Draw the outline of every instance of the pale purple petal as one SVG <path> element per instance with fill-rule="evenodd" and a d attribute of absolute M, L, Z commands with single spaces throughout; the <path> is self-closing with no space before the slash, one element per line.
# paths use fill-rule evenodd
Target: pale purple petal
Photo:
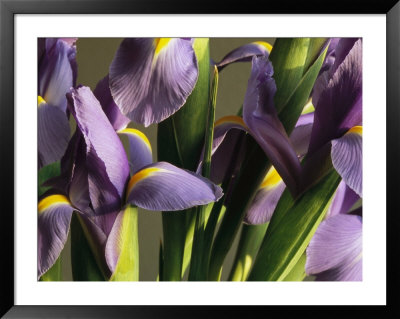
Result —
<path fill-rule="evenodd" d="M 362 135 L 357 132 L 350 131 L 338 139 L 332 140 L 332 145 L 331 156 L 333 165 L 339 174 L 350 188 L 354 190 L 362 198 Z"/>
<path fill-rule="evenodd" d="M 317 275 L 321 274 L 320 280 L 358 281 L 362 279 L 361 263 L 362 261 L 362 221 L 361 217 L 352 215 L 340 214 L 324 220 L 318 228 L 307 249 L 306 273 L 309 275 Z"/>
<path fill-rule="evenodd" d="M 283 126 L 279 119 L 275 108 L 273 99 L 276 91 L 275 81 L 272 77 L 273 71 L 271 63 L 264 57 L 253 57 L 252 70 L 248 85 L 243 106 L 243 114 L 244 120 L 252 135 L 264 151 L 272 164 L 276 169 L 293 195 L 296 194 L 299 189 L 301 167 L 300 163 Z"/>
<path fill-rule="evenodd" d="M 180 169 L 166 162 L 159 162 L 148 166 L 137 173 L 132 177 L 128 185 L 127 194 L 127 202 L 149 210 L 162 211 L 181 210 L 200 205 L 204 205 L 219 200 L 222 196 L 222 189 L 203 177 L 186 170 Z"/>
<path fill-rule="evenodd" d="M 108 75 L 99 81 L 93 93 L 100 103 L 102 107 L 104 112 L 108 118 L 110 122 L 116 131 L 126 128 L 130 121 L 128 118 L 123 115 L 118 107 L 115 103 L 114 99 L 112 98 L 109 86 L 109 79 Z"/>
<path fill-rule="evenodd" d="M 63 156 L 67 148 L 70 135 L 70 128 L 67 116 L 60 108 L 43 102 L 38 105 L 38 159 L 39 169 L 44 166 L 57 161 Z"/>
<path fill-rule="evenodd" d="M 166 45 L 160 48 L 160 43 L 165 43 L 152 38 L 129 38 L 122 42 L 110 67 L 110 87 L 112 96 L 123 114 L 132 120 L 147 126 L 153 123 L 159 123 L 177 111 L 185 102 L 197 83 L 198 71 L 197 60 L 192 45 L 191 39 L 172 38 Z"/>
<path fill-rule="evenodd" d="M 357 201 L 360 197 L 350 188 L 346 184 L 342 179 L 339 185 L 333 199 L 330 207 L 327 213 L 326 218 L 334 216 L 338 214 L 343 214 L 348 213 L 350 209 Z"/>
<path fill-rule="evenodd" d="M 290 136 L 290 140 L 293 147 L 298 156 L 303 157 L 307 153 L 310 141 L 312 129 L 314 118 L 314 112 L 306 114 L 300 116 L 297 123 Z"/>
<path fill-rule="evenodd" d="M 39 202 L 38 209 L 39 210 L 38 217 L 38 278 L 39 278 L 52 267 L 62 251 L 67 240 L 72 215 L 74 208 L 69 203 L 66 197 L 61 195 L 50 195 Z"/>

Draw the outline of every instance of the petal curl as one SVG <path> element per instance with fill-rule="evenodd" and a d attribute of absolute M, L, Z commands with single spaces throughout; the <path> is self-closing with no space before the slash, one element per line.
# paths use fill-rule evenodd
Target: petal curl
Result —
<path fill-rule="evenodd" d="M 351 208 L 357 201 L 360 197 L 350 188 L 346 184 L 342 179 L 339 185 L 333 199 L 325 218 L 329 218 L 338 214 L 343 214 L 348 213 Z"/>
<path fill-rule="evenodd" d="M 180 169 L 166 162 L 158 162 L 144 168 L 135 174 L 129 182 L 127 190 L 127 202 L 149 210 L 162 211 L 183 210 L 194 206 L 207 204 L 219 200 L 222 196 L 222 189 L 205 178 L 192 172 Z"/>
<path fill-rule="evenodd" d="M 331 152 L 332 162 L 334 167 L 349 187 L 355 191 L 362 198 L 362 126 L 356 126 L 347 132 L 345 135 L 338 139 L 333 140 Z"/>
<path fill-rule="evenodd" d="M 186 100 L 193 90 L 198 78 L 198 66 L 191 39 L 182 39 L 178 38 L 164 39 L 143 38 L 135 39 L 129 38 L 122 42 L 112 62 L 109 73 L 111 94 L 122 113 L 133 121 L 148 126 L 154 123 L 158 123 L 170 116 L 182 107 Z"/>
<path fill-rule="evenodd" d="M 69 201 L 64 195 L 51 195 L 44 198 L 38 203 L 38 279 L 53 266 L 60 254 L 66 242 L 68 236 L 72 214 L 74 210 Z"/>
<path fill-rule="evenodd" d="M 352 215 L 340 214 L 323 221 L 318 228 L 307 249 L 306 273 L 309 275 L 317 275 L 321 274 L 319 280 L 358 281 L 362 280 L 362 221 L 361 217 Z"/>

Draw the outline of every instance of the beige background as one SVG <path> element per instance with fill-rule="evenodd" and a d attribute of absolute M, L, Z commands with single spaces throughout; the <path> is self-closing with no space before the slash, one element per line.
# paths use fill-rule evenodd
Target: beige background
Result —
<path fill-rule="evenodd" d="M 78 74 L 77 84 L 88 86 L 93 90 L 100 79 L 107 75 L 109 66 L 122 39 L 114 38 L 80 38 L 77 42 L 77 52 Z M 161 213 L 139 210 L 139 234 L 140 256 L 140 281 L 152 281 L 156 279 L 158 272 L 158 259 L 159 243 L 162 238 L 162 230 Z M 236 63 L 225 68 L 220 74 L 217 100 L 216 119 L 226 115 L 236 114 L 243 102 L 251 66 L 250 62 Z M 266 41 L 273 45 L 274 39 L 268 38 L 210 38 L 210 56 L 215 61 L 220 61 L 227 53 L 241 45 L 255 41 Z M 157 159 L 156 135 L 157 129 L 156 124 L 146 128 L 142 126 L 130 124 L 131 127 L 137 128 L 146 134 L 150 141 L 154 152 L 153 159 Z M 72 280 L 72 276 L 69 261 L 69 240 L 63 254 L 63 266 L 64 280 Z M 223 270 L 222 279 L 225 279 L 229 272 L 230 265 L 234 256 L 234 249 L 231 249 L 226 261 L 226 265 Z M 233 248 L 237 246 L 238 239 L 237 237 Z"/>

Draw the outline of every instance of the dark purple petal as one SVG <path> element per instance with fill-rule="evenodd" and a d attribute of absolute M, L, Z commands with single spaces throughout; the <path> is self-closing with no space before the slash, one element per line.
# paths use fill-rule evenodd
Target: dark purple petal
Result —
<path fill-rule="evenodd" d="M 141 131 L 132 128 L 128 128 L 118 132 L 119 134 L 123 134 L 127 136 L 129 141 L 129 160 L 130 170 L 132 174 L 136 173 L 140 169 L 152 163 L 152 150 L 151 145 L 148 139 Z"/>
<path fill-rule="evenodd" d="M 306 273 L 309 275 L 320 275 L 319 280 L 338 281 L 358 281 L 362 280 L 362 221 L 361 217 L 352 215 L 340 214 L 324 220 L 318 228 L 307 249 Z"/>
<path fill-rule="evenodd" d="M 355 191 L 362 198 L 362 127 L 358 126 L 349 131 L 339 139 L 332 140 L 332 147 L 331 154 L 333 166 L 349 187 Z"/>
<path fill-rule="evenodd" d="M 259 42 L 255 42 L 247 44 L 235 49 L 227 54 L 220 62 L 216 64 L 220 72 L 225 66 L 235 62 L 240 62 L 251 61 L 253 56 L 269 56 L 272 49 L 272 47 L 269 43 L 260 41 Z"/>
<path fill-rule="evenodd" d="M 38 205 L 38 279 L 53 266 L 65 245 L 68 236 L 72 214 L 74 210 L 65 196 L 61 195 L 51 195 L 41 200 Z"/>
<path fill-rule="evenodd" d="M 360 124 L 362 120 L 362 115 L 361 111 L 362 105 L 362 69 L 361 40 L 358 40 L 339 66 L 327 84 L 326 88 L 322 92 L 317 103 L 315 113 L 314 124 L 310 144 L 310 153 L 314 152 L 325 144 L 332 140 L 341 136 L 352 127 Z"/>
<path fill-rule="evenodd" d="M 46 52 L 39 64 L 38 75 L 39 78 L 38 95 L 47 103 L 58 107 L 65 112 L 67 103 L 65 95 L 73 85 L 73 73 L 69 59 L 69 47 L 62 41 L 56 41 L 51 50 L 51 52 L 46 51 Z"/>
<path fill-rule="evenodd" d="M 127 202 L 149 210 L 162 211 L 181 210 L 200 205 L 204 205 L 219 200 L 222 196 L 222 189 L 203 177 L 186 170 L 180 169 L 166 162 L 159 162 L 148 166 L 137 173 L 132 177 L 128 185 L 127 192 Z"/>
<path fill-rule="evenodd" d="M 273 99 L 276 91 L 275 81 L 272 77 L 273 71 L 271 63 L 264 57 L 253 57 L 252 70 L 247 89 L 243 106 L 243 113 L 244 121 L 249 128 L 251 134 L 262 148 L 271 162 L 290 190 L 292 194 L 296 194 L 299 188 L 301 168 L 300 163 L 283 126 L 279 119 L 275 108 Z"/>
<path fill-rule="evenodd" d="M 272 166 L 270 170 L 267 174 L 260 188 L 257 192 L 254 199 L 251 204 L 246 214 L 244 221 L 245 223 L 254 225 L 269 222 L 273 214 L 277 204 L 286 186 L 285 185 L 279 175 Z"/>
<path fill-rule="evenodd" d="M 109 79 L 108 75 L 99 81 L 93 93 L 100 103 L 102 107 L 104 112 L 108 118 L 110 122 L 116 131 L 123 129 L 129 124 L 130 120 L 122 114 L 111 95 L 109 84 Z"/>
<path fill-rule="evenodd" d="M 57 161 L 63 156 L 66 150 L 70 136 L 70 128 L 68 119 L 65 113 L 58 107 L 43 102 L 38 105 L 38 159 L 39 169 L 44 166 Z"/>
<path fill-rule="evenodd" d="M 129 38 L 122 42 L 110 67 L 110 87 L 112 96 L 123 114 L 135 122 L 148 126 L 153 123 L 159 123 L 177 111 L 185 102 L 197 82 L 198 72 L 197 60 L 192 45 L 192 41 L 187 39 L 171 38 L 170 40 L 164 39 L 143 38 L 135 39 Z"/>
<path fill-rule="evenodd" d="M 360 197 L 350 188 L 346 184 L 342 179 L 339 185 L 337 190 L 335 194 L 330 207 L 327 213 L 326 218 L 334 216 L 338 214 L 343 214 L 348 213 L 351 208 L 357 201 Z"/>
<path fill-rule="evenodd" d="M 86 144 L 86 165 L 88 173 L 89 192 L 92 204 L 96 214 L 102 214 L 113 215 L 120 209 L 122 202 L 122 198 L 129 175 L 129 164 L 122 144 L 116 133 L 101 108 L 101 106 L 88 87 L 82 87 L 72 90 L 68 95 L 69 102 L 68 106 L 72 114 L 76 119 L 77 125 L 83 136 Z"/>

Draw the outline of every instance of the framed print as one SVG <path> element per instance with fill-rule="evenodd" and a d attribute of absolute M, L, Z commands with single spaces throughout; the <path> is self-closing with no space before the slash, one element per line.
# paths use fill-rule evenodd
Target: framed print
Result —
<path fill-rule="evenodd" d="M 224 9 L 217 3 L 193 9 L 178 2 L 122 1 L 1 1 L 1 169 L 3 214 L 2 311 L 5 318 L 68 317 L 203 317 L 212 312 L 222 316 L 262 312 L 307 315 L 310 310 L 350 316 L 363 312 L 389 318 L 399 313 L 396 301 L 396 246 L 395 182 L 399 157 L 397 149 L 399 90 L 400 4 L 394 1 L 384 3 L 351 1 L 342 7 L 327 8 L 309 1 L 301 4 L 276 3 L 251 9 L 234 6 Z"/>

